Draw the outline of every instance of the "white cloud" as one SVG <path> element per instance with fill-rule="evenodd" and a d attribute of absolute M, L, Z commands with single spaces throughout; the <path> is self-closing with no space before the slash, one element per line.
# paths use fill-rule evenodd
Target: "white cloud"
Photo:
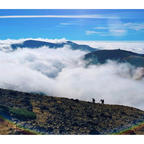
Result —
<path fill-rule="evenodd" d="M 72 25 L 84 25 L 85 24 L 85 20 L 83 19 L 76 19 L 78 20 L 74 20 L 63 22 L 61 22 L 60 25 L 65 25 L 63 26 Z"/>
<path fill-rule="evenodd" d="M 94 27 L 94 29 L 101 30 L 108 30 L 104 32 L 106 33 L 104 34 L 102 35 L 104 36 L 112 36 L 110 35 L 115 36 L 122 36 L 127 35 L 125 34 L 129 31 L 127 30 L 133 30 L 137 31 L 144 30 L 144 23 L 122 23 L 119 19 L 115 19 L 115 20 L 110 21 L 108 25 L 109 26 L 101 27 Z M 109 30 L 109 34 L 108 32 Z"/>
<path fill-rule="evenodd" d="M 121 49 L 131 51 L 138 53 L 143 53 L 144 55 L 144 42 L 133 42 L 135 41 L 128 42 L 112 41 L 75 41 L 76 43 L 81 44 L 86 44 L 92 47 L 100 49 L 109 49 L 107 50 L 116 49 Z"/>
<path fill-rule="evenodd" d="M 102 36 L 124 36 L 126 34 L 126 30 L 122 29 L 110 29 L 109 32 L 105 32 L 95 31 L 88 30 L 84 33 L 86 33 L 86 35 L 91 35 L 96 34 Z"/>
<path fill-rule="evenodd" d="M 99 66 L 91 66 L 87 68 L 84 67 L 84 62 L 81 58 L 87 52 L 79 51 L 73 51 L 66 46 L 59 49 L 51 49 L 47 47 L 43 47 L 35 49 L 26 48 L 22 49 L 18 49 L 13 52 L 6 52 L 0 51 L 0 87 L 5 88 L 13 89 L 22 91 L 35 92 L 40 91 L 53 96 L 58 96 L 63 97 L 74 98 L 91 101 L 92 98 L 95 98 L 97 103 L 101 98 L 104 98 L 106 103 L 113 104 L 120 104 L 133 106 L 144 109 L 143 103 L 144 99 L 143 95 L 144 91 L 143 87 L 144 83 L 144 79 L 138 80 L 133 79 L 129 71 L 133 71 L 134 75 L 135 70 L 130 66 L 126 64 L 119 64 L 112 62 Z M 131 48 L 132 45 L 135 45 L 135 49 L 139 47 L 144 48 L 144 44 L 128 43 L 120 43 L 93 42 L 94 46 L 101 46 L 101 49 L 108 48 L 108 49 L 121 48 Z M 10 43 L 14 40 L 0 41 L 0 42 L 10 47 Z M 91 42 L 86 42 L 86 41 L 82 43 L 88 44 L 93 43 Z M 5 49 L 2 45 L 0 49 Z M 23 40 L 18 40 L 21 42 Z"/>
<path fill-rule="evenodd" d="M 110 18 L 115 19 L 115 17 L 111 16 L 97 15 L 10 15 L 6 16 L 0 16 L 0 18 Z"/>
<path fill-rule="evenodd" d="M 110 29 L 109 32 L 110 30 L 110 35 L 115 36 L 124 36 L 125 35 L 127 31 L 123 29 Z"/>
<path fill-rule="evenodd" d="M 59 24 L 61 25 L 73 25 L 73 23 L 65 22 L 61 23 Z"/>
<path fill-rule="evenodd" d="M 94 27 L 93 29 L 99 30 L 97 31 L 92 31 L 94 30 L 90 31 L 86 31 L 87 36 L 88 35 L 95 34 L 99 34 L 101 36 L 120 36 L 118 37 L 126 35 L 127 31 L 127 30 L 124 26 L 120 19 L 118 18 L 114 19 L 113 20 L 111 19 L 108 20 L 108 26 L 104 27 Z"/>
<path fill-rule="evenodd" d="M 126 28 L 130 29 L 135 30 L 137 31 L 142 30 L 144 29 L 144 23 L 125 23 L 123 24 Z"/>
<path fill-rule="evenodd" d="M 108 29 L 108 27 L 96 27 L 93 29 L 104 30 Z"/>
<path fill-rule="evenodd" d="M 128 32 L 129 30 L 133 30 L 137 31 L 144 30 L 144 23 L 124 23 L 119 19 L 121 18 L 117 18 L 113 19 L 109 19 L 108 21 L 108 25 L 103 27 L 99 27 L 99 26 L 92 28 L 98 30 L 99 30 L 100 37 L 101 36 L 125 36 Z M 97 32 L 96 34 L 98 34 Z"/>
<path fill-rule="evenodd" d="M 127 30 L 123 25 L 122 20 L 121 22 L 120 18 L 118 18 L 114 20 L 108 20 L 108 28 L 110 29 L 108 29 L 111 36 L 122 36 L 126 35 L 127 31 Z"/>
<path fill-rule="evenodd" d="M 86 35 L 90 35 L 97 34 L 101 34 L 101 32 L 93 31 L 88 30 L 84 33 L 86 33 Z"/>

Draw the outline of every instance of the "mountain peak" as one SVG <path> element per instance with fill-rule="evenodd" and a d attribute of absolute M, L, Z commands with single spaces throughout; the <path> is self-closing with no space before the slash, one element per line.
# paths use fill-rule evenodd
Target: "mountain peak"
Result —
<path fill-rule="evenodd" d="M 113 60 L 119 62 L 127 62 L 137 67 L 144 67 L 144 55 L 142 54 L 140 54 L 129 51 L 117 49 L 113 49 L 115 50 L 100 50 L 93 52 L 89 53 L 84 56 L 84 60 L 89 61 L 88 65 L 91 64 L 103 64 L 107 62 L 107 60 Z"/>
<path fill-rule="evenodd" d="M 43 46 L 48 46 L 49 48 L 53 48 L 55 49 L 64 47 L 64 45 L 69 45 L 72 50 L 80 50 L 92 52 L 93 51 L 94 51 L 98 50 L 87 45 L 80 45 L 71 41 L 68 41 L 60 43 L 54 43 L 45 41 L 35 40 L 26 40 L 22 43 L 20 43 L 12 44 L 11 46 L 13 49 L 14 50 L 18 48 L 39 48 Z"/>

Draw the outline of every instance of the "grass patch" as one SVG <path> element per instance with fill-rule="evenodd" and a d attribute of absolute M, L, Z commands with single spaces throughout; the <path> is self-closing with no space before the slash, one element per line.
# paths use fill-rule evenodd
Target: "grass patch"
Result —
<path fill-rule="evenodd" d="M 34 112 L 26 110 L 27 109 L 15 108 L 10 108 L 10 112 L 12 115 L 13 116 L 21 120 L 31 120 L 36 119 L 36 114 Z"/>
<path fill-rule="evenodd" d="M 27 109 L 18 108 L 14 108 L 2 105 L 0 105 L 0 115 L 5 115 L 14 117 L 20 120 L 32 120 L 36 119 L 36 114 L 34 112 L 26 110 Z"/>

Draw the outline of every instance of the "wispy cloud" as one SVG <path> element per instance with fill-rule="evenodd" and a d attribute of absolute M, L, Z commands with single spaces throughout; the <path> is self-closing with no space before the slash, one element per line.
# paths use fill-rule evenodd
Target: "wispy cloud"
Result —
<path fill-rule="evenodd" d="M 69 25 L 79 25 L 83 24 L 83 20 L 78 20 L 80 19 L 73 21 L 61 22 L 60 25 L 68 26 Z"/>
<path fill-rule="evenodd" d="M 0 16 L 0 18 L 116 18 L 112 16 L 97 15 L 9 15 L 7 16 Z"/>
<path fill-rule="evenodd" d="M 111 29 L 107 32 L 105 32 L 93 31 L 89 30 L 85 31 L 86 35 L 92 35 L 96 34 L 102 36 L 122 36 L 126 34 L 126 30 L 122 29 Z"/>
<path fill-rule="evenodd" d="M 77 26 L 86 25 L 87 24 L 87 20 L 85 19 L 77 19 L 75 20 L 70 20 L 59 23 L 59 25 L 64 26 L 79 25 Z"/>
<path fill-rule="evenodd" d="M 127 31 L 126 27 L 124 25 L 120 19 L 121 18 L 119 18 L 112 20 L 113 19 L 109 19 L 108 22 L 107 26 L 99 26 L 92 28 L 95 30 L 88 30 L 86 31 L 86 35 L 99 34 L 101 36 L 122 36 L 126 35 Z"/>
<path fill-rule="evenodd" d="M 127 23 L 123 24 L 123 26 L 129 29 L 135 30 L 138 31 L 144 29 L 144 23 Z"/>
<path fill-rule="evenodd" d="M 108 30 L 110 34 L 110 35 L 115 36 L 120 36 L 118 37 L 123 36 L 125 36 L 127 32 L 127 30 L 124 26 L 123 23 L 120 18 L 118 18 L 114 20 L 109 20 L 108 23 L 108 27 L 109 29 Z"/>
<path fill-rule="evenodd" d="M 101 36 L 125 36 L 129 31 L 130 30 L 139 31 L 144 30 L 144 23 L 123 23 L 119 18 L 112 20 L 110 20 L 108 21 L 108 25 L 106 26 L 101 26 L 103 27 L 99 26 L 92 28 L 97 31 L 87 31 L 86 33 L 87 35 L 98 34 Z"/>
<path fill-rule="evenodd" d="M 124 29 L 112 29 L 110 30 L 111 34 L 111 35 L 116 36 L 124 36 L 125 35 L 127 31 Z"/>
<path fill-rule="evenodd" d="M 121 27 L 125 28 L 126 29 L 137 30 L 135 31 L 143 30 L 144 28 L 144 23 L 121 23 Z M 101 30 L 106 30 L 110 28 L 107 26 L 103 27 L 94 27 L 94 29 Z M 116 27 L 116 25 L 114 26 L 113 24 L 113 27 Z"/>
<path fill-rule="evenodd" d="M 108 27 L 96 27 L 93 29 L 103 30 L 108 29 Z"/>
<path fill-rule="evenodd" d="M 102 32 L 92 31 L 88 30 L 84 32 L 86 33 L 86 35 L 98 34 L 102 34 Z"/>
<path fill-rule="evenodd" d="M 61 25 L 73 25 L 73 23 L 65 22 L 61 23 L 59 24 Z"/>
<path fill-rule="evenodd" d="M 60 25 L 68 26 L 69 25 L 76 25 L 83 24 L 83 21 L 78 19 L 78 20 L 73 21 L 61 22 Z"/>

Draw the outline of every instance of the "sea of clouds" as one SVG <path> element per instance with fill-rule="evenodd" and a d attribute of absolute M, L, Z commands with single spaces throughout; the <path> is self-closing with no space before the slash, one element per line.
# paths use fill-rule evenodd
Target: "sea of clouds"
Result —
<path fill-rule="evenodd" d="M 115 62 L 109 61 L 108 63 L 101 65 L 90 66 L 86 68 L 85 63 L 82 58 L 87 52 L 78 50 L 74 50 L 70 49 L 70 47 L 66 45 L 62 48 L 54 49 L 47 47 L 42 47 L 34 49 L 26 48 L 19 48 L 13 52 L 10 46 L 11 44 L 16 43 L 22 42 L 26 39 L 12 40 L 8 40 L 0 40 L 0 87 L 3 88 L 10 89 L 27 92 L 42 92 L 52 96 L 64 97 L 78 99 L 87 101 L 91 101 L 92 98 L 95 98 L 96 102 L 99 102 L 102 97 L 105 101 L 105 103 L 112 104 L 117 104 L 133 106 L 144 110 L 144 79 L 142 78 L 138 79 L 139 72 L 141 69 L 136 69 L 132 66 L 128 64 L 119 64 Z M 93 47 L 103 49 L 114 49 L 119 48 L 127 50 L 134 51 L 140 53 L 144 53 L 144 43 L 140 42 L 99 42 L 75 41 L 79 44 L 87 44 Z M 37 40 L 41 40 L 58 43 L 67 41 L 65 39 L 57 40 L 41 39 Z"/>
<path fill-rule="evenodd" d="M 108 50 L 115 49 L 119 49 L 126 50 L 138 53 L 144 53 L 144 42 L 140 41 L 142 42 L 130 41 L 128 42 L 124 41 L 122 42 L 118 41 L 120 42 L 116 41 L 117 42 L 113 41 L 75 41 L 76 43 L 81 44 L 86 44 L 92 47 L 94 47 L 100 49 L 110 49 Z"/>

